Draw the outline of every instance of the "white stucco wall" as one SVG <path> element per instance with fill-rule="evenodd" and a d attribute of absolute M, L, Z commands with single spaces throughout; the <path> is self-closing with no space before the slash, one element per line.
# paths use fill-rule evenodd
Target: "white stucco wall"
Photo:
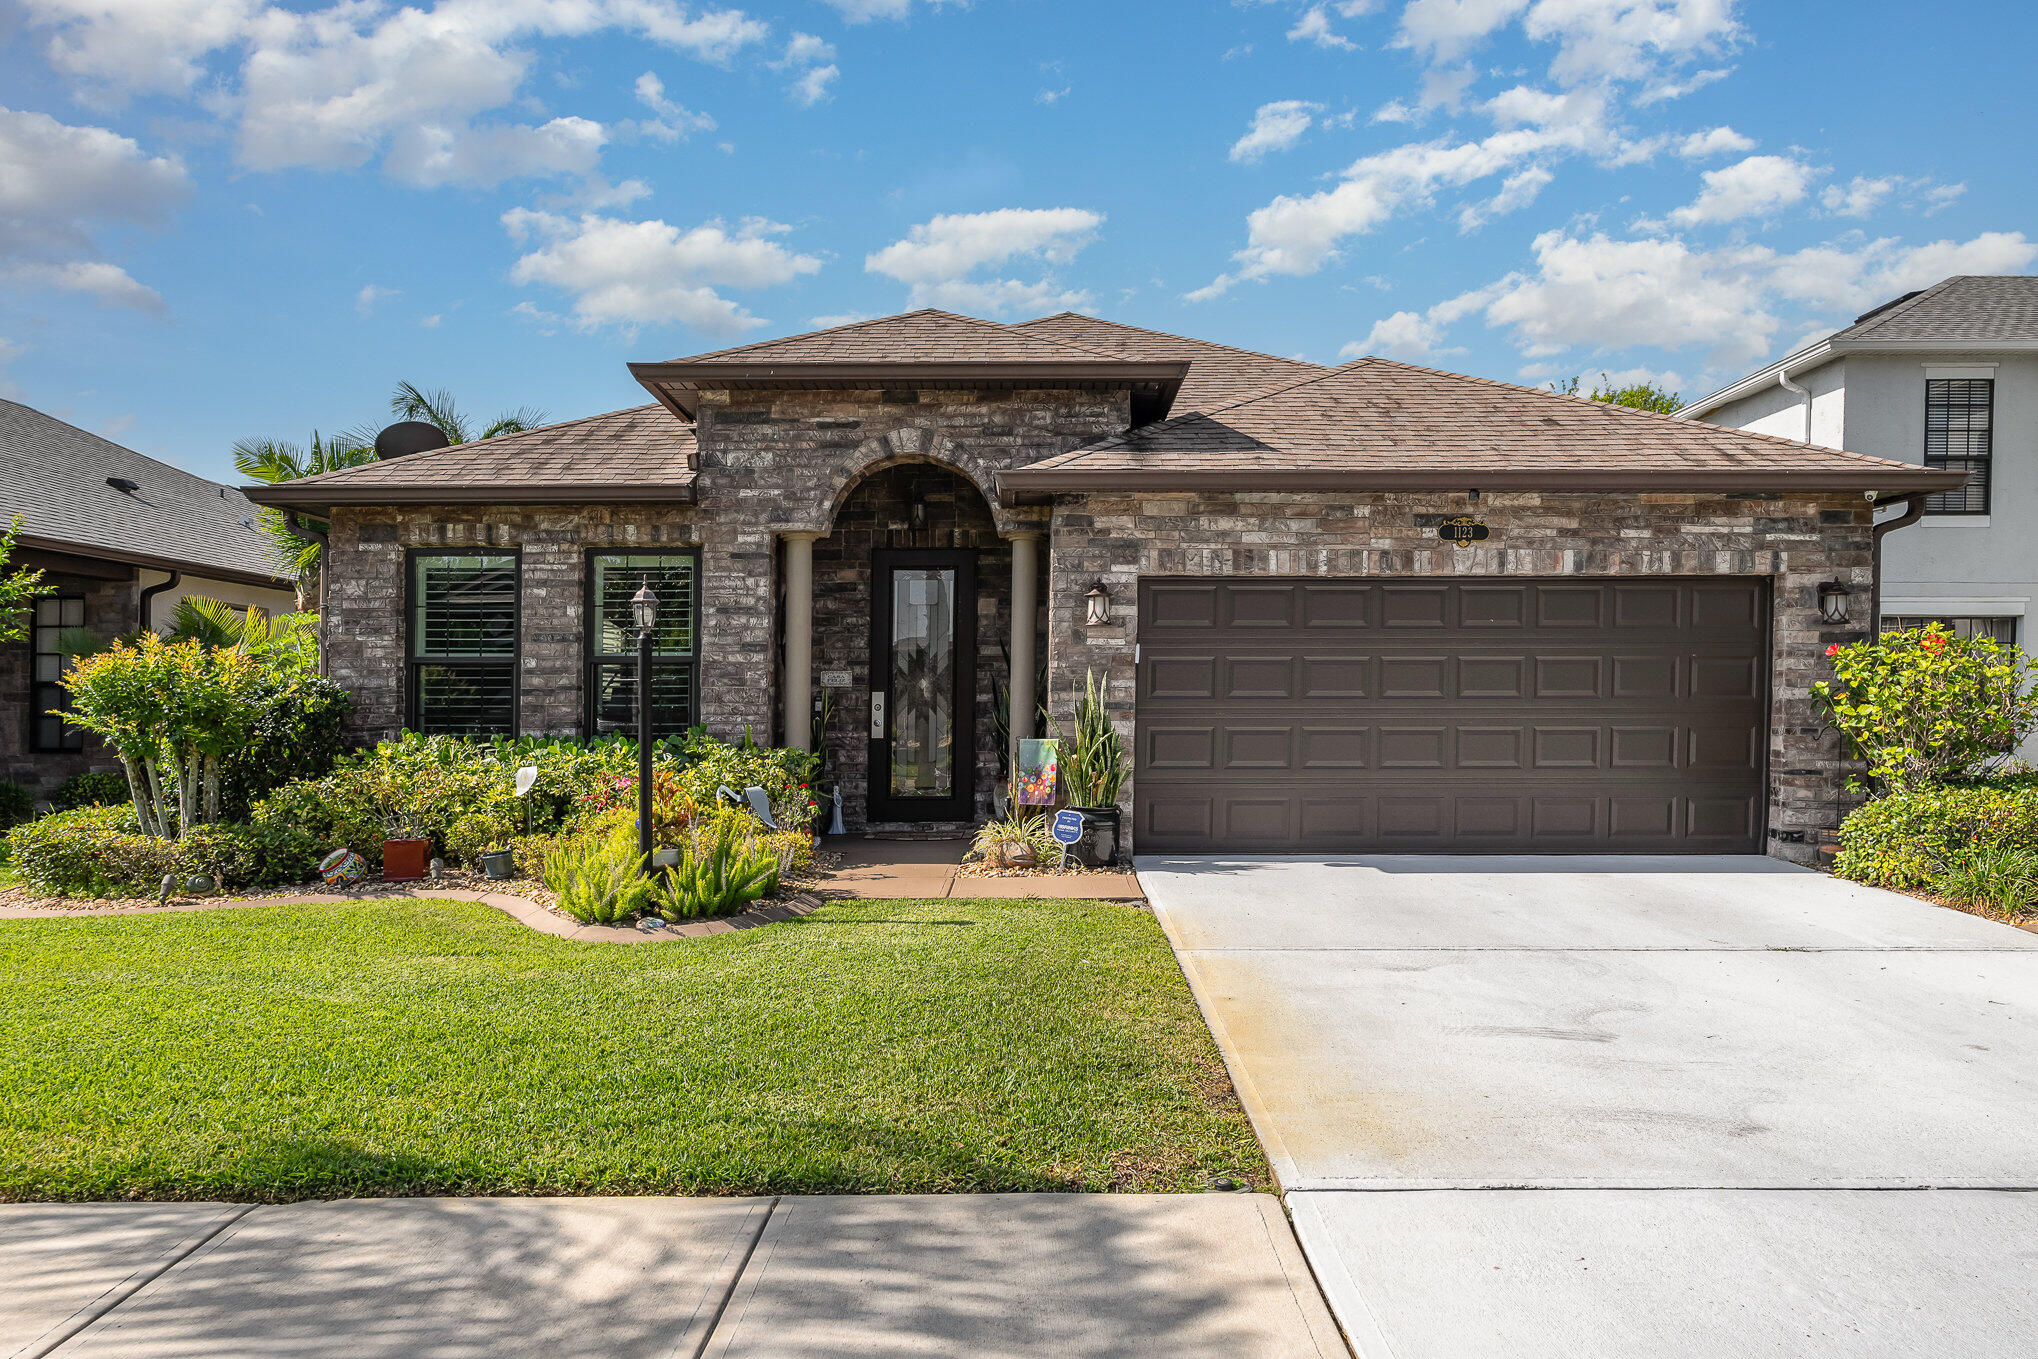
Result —
<path fill-rule="evenodd" d="M 1702 418 L 1707 422 L 1793 440 L 1805 439 L 1803 398 L 1773 382 L 1760 391 L 1720 407 Z M 1844 448 L 1847 358 L 1835 358 L 1808 372 L 1792 376 L 1792 381 L 1810 392 L 1812 401 L 1811 443 Z"/>
<path fill-rule="evenodd" d="M 197 576 L 186 572 L 178 585 L 155 596 L 151 604 L 152 624 L 156 631 L 162 631 L 169 626 L 178 601 L 188 596 L 214 597 L 240 608 L 251 606 L 263 608 L 273 615 L 293 612 L 295 605 L 294 592 L 281 589 L 269 589 Z M 144 590 L 168 580 L 169 572 L 144 568 L 139 571 L 139 588 Z"/>

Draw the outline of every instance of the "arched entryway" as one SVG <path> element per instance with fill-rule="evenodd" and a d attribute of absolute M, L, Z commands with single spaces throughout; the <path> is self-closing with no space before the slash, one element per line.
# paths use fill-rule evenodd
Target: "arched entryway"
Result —
<path fill-rule="evenodd" d="M 1014 542 L 1000 530 L 987 499 L 970 480 L 945 465 L 905 460 L 866 471 L 841 496 L 828 531 L 811 541 L 811 664 L 815 710 L 826 717 L 818 738 L 826 777 L 843 787 L 845 820 L 852 829 L 950 826 L 979 819 L 1003 782 L 1013 646 L 1036 657 L 1040 561 L 1031 531 L 1015 555 L 1032 580 L 1015 594 L 1031 625 L 1014 629 Z M 789 631 L 801 621 L 796 607 L 784 611 Z M 787 572 L 788 590 L 797 588 L 797 571 Z"/>

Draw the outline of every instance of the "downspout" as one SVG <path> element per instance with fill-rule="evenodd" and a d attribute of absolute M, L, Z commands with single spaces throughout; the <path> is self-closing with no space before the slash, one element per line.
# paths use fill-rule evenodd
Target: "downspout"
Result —
<path fill-rule="evenodd" d="M 144 588 L 139 594 L 139 627 L 141 631 L 153 631 L 152 609 L 153 601 L 156 596 L 177 586 L 181 581 L 181 571 L 169 571 L 166 580 L 158 584 Z"/>
<path fill-rule="evenodd" d="M 326 588 L 329 565 L 329 531 L 317 529 L 296 510 L 284 510 L 284 517 L 287 528 L 299 536 L 316 542 L 320 548 L 318 582 L 318 674 L 327 674 L 326 618 Z"/>
<path fill-rule="evenodd" d="M 1797 395 L 1800 400 L 1803 411 L 1803 427 L 1802 442 L 1811 443 L 1813 422 L 1812 396 L 1808 389 L 1792 381 L 1787 366 L 1778 369 L 1778 382 L 1782 388 Z"/>
<path fill-rule="evenodd" d="M 1871 639 L 1880 632 L 1880 607 L 1882 576 L 1882 543 L 1887 534 L 1916 522 L 1922 517 L 1929 492 L 1913 492 L 1873 499 L 1870 510 L 1880 509 L 1900 503 L 1907 507 L 1902 514 L 1888 521 L 1874 524 L 1872 530 L 1872 577 L 1869 616 L 1869 634 Z"/>

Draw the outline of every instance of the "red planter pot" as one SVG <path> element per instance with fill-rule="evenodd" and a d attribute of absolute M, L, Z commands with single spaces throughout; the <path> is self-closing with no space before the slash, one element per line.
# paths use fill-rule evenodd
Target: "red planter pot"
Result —
<path fill-rule="evenodd" d="M 429 837 L 420 839 L 384 840 L 382 877 L 387 881 L 396 881 L 422 879 L 427 875 L 431 843 Z"/>

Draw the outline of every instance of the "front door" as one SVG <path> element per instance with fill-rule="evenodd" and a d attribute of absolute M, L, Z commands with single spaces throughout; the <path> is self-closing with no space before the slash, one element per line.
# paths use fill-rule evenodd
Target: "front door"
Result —
<path fill-rule="evenodd" d="M 883 549 L 873 552 L 869 815 L 871 822 L 964 821 L 973 819 L 975 627 L 975 552 L 955 550 Z"/>

